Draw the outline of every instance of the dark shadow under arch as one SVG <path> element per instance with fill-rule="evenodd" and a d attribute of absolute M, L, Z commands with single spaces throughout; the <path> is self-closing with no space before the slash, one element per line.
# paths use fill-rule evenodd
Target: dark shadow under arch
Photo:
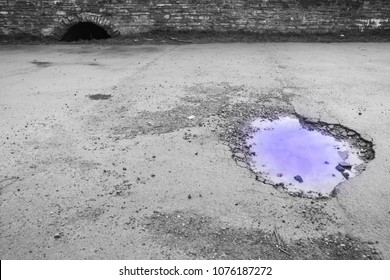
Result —
<path fill-rule="evenodd" d="M 111 37 L 104 28 L 101 27 L 91 22 L 79 22 L 69 27 L 65 33 L 60 40 L 69 42 L 72 41 L 85 40 L 89 40 L 98 39 L 96 40 L 112 38 Z"/>
<path fill-rule="evenodd" d="M 107 19 L 99 15 L 91 13 L 82 13 L 77 15 L 64 18 L 60 20 L 58 24 L 54 29 L 51 35 L 54 38 L 58 40 L 69 41 L 73 41 L 83 39 L 83 40 L 98 39 L 102 39 L 114 37 L 119 36 L 120 34 L 119 30 Z"/>

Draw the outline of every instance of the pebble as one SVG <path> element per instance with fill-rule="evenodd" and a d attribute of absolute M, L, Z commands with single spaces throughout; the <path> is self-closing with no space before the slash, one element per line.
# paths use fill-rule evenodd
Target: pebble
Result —
<path fill-rule="evenodd" d="M 345 169 L 351 169 L 352 168 L 352 164 L 345 162 L 340 162 L 339 165 Z"/>
<path fill-rule="evenodd" d="M 192 197 L 189 193 L 188 198 L 189 199 L 193 198 Z"/>
<path fill-rule="evenodd" d="M 60 233 L 56 233 L 54 236 L 54 238 L 58 239 L 59 238 L 61 237 Z"/>
<path fill-rule="evenodd" d="M 345 179 L 349 179 L 350 176 L 349 173 L 346 172 L 342 172 L 342 174 Z"/>
<path fill-rule="evenodd" d="M 301 176 L 299 175 L 295 176 L 294 175 L 294 179 L 300 183 L 303 183 L 303 180 Z"/>
<path fill-rule="evenodd" d="M 345 170 L 342 166 L 338 165 L 335 167 L 336 170 L 340 172 L 344 172 Z"/>
<path fill-rule="evenodd" d="M 349 156 L 348 152 L 344 151 L 339 151 L 337 152 L 340 157 L 342 160 L 346 160 Z"/>
<path fill-rule="evenodd" d="M 274 182 L 270 180 L 266 180 L 265 179 L 264 184 L 271 185 L 275 185 L 275 182 Z"/>
<path fill-rule="evenodd" d="M 239 159 L 245 159 L 245 155 L 242 153 L 235 153 L 234 156 L 235 157 Z"/>

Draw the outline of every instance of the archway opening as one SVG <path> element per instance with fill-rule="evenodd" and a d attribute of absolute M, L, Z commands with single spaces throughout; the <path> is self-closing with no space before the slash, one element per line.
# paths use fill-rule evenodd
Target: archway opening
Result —
<path fill-rule="evenodd" d="M 96 40 L 112 38 L 111 37 L 105 29 L 98 25 L 91 22 L 79 22 L 69 27 L 65 34 L 62 36 L 61 40 L 69 42 L 73 41 L 84 40 L 91 40 L 96 39 Z"/>

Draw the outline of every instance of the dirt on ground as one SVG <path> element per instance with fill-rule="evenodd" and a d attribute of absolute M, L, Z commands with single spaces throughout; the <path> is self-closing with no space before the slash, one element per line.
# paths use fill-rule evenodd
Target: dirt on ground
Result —
<path fill-rule="evenodd" d="M 390 210 L 388 202 L 389 158 L 388 146 L 390 105 L 388 93 L 389 43 L 312 44 L 296 43 L 230 44 L 202 44 L 126 46 L 93 44 L 69 45 L 9 45 L 0 47 L 0 59 L 4 70 L 0 75 L 0 128 L 2 132 L 0 154 L 0 259 L 390 259 Z M 242 133 L 254 117 L 276 115 L 295 114 L 356 132 L 373 147 L 375 154 L 362 174 L 343 183 L 335 196 L 317 199 L 295 196 L 262 181 L 248 167 L 244 158 L 237 160 L 242 148 Z"/>

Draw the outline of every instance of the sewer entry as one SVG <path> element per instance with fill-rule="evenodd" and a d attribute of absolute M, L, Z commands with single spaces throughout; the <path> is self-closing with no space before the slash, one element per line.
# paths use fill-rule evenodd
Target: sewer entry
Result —
<path fill-rule="evenodd" d="M 252 122 L 245 145 L 248 149 L 248 161 L 251 168 L 263 182 L 282 188 L 293 194 L 297 194 L 314 197 L 331 196 L 336 194 L 335 187 L 341 183 L 361 173 L 365 168 L 368 161 L 374 158 L 374 153 L 371 142 L 361 138 L 359 134 L 340 125 L 328 124 L 321 122 L 308 123 L 296 117 L 286 116 L 274 120 L 266 119 L 258 119 Z"/>
<path fill-rule="evenodd" d="M 111 38 L 111 37 L 104 28 L 98 25 L 91 22 L 79 22 L 69 27 L 65 34 L 62 36 L 61 40 L 69 42 L 73 41 L 84 40 L 94 40 L 106 39 Z"/>

